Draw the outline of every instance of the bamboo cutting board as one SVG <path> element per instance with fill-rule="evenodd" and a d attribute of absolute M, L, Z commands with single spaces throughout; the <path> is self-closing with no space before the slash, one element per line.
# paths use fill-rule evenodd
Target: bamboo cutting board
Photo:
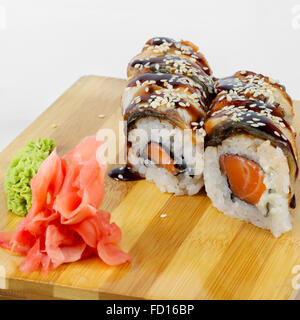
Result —
<path fill-rule="evenodd" d="M 133 256 L 132 263 L 116 267 L 109 267 L 96 258 L 64 265 L 44 276 L 38 272 L 23 274 L 17 268 L 23 257 L 11 255 L 6 250 L 0 249 L 0 292 L 2 296 L 15 298 L 60 299 L 128 299 L 138 298 L 151 299 L 288 299 L 297 297 L 297 293 L 292 286 L 292 281 L 298 281 L 293 272 L 299 272 L 295 266 L 300 264 L 300 205 L 295 213 L 294 229 L 276 240 L 269 232 L 223 215 L 213 207 L 203 191 L 197 196 L 182 196 L 178 197 L 161 193 L 156 186 L 146 181 L 130 182 L 116 182 L 107 177 L 105 186 L 106 194 L 102 208 L 111 212 L 112 218 L 123 230 L 122 248 Z M 50 137 L 56 140 L 59 154 L 63 155 L 73 148 L 81 139 L 88 135 L 95 135 L 100 128 L 109 128 L 118 133 L 121 118 L 120 100 L 125 84 L 125 80 L 92 76 L 85 76 L 76 83 L 0 154 L 0 227 L 13 230 L 21 218 L 7 212 L 3 189 L 4 175 L 13 155 L 30 139 L 41 137 Z M 296 116 L 294 128 L 300 132 L 300 102 L 295 102 Z M 297 199 L 299 202 L 300 180 L 297 181 Z M 102 119 L 98 118 L 99 113 L 106 116 Z M 168 215 L 162 218 L 162 214 Z"/>

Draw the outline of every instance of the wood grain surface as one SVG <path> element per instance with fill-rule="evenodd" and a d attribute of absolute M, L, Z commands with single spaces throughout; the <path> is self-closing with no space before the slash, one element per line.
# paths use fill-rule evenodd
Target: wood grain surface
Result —
<path fill-rule="evenodd" d="M 111 212 L 113 220 L 121 226 L 123 233 L 121 247 L 132 255 L 132 263 L 116 267 L 106 266 L 100 259 L 94 258 L 70 264 L 66 264 L 45 275 L 38 273 L 24 274 L 19 271 L 18 267 L 23 258 L 0 248 L 0 293 L 1 297 L 39 299 L 175 299 L 292 299 L 297 297 L 297 291 L 293 290 L 292 281 L 297 274 L 293 274 L 293 268 L 300 263 L 300 205 L 294 212 L 294 229 L 277 239 L 269 232 L 259 229 L 249 224 L 227 217 L 216 210 L 203 191 L 198 196 L 177 196 L 161 193 L 155 185 L 145 181 L 131 182 L 116 182 L 107 177 L 105 184 L 106 194 L 102 208 Z M 49 137 L 56 140 L 59 154 L 62 155 L 69 151 L 87 135 L 95 135 L 101 127 L 112 129 L 118 134 L 121 117 L 120 104 L 121 95 L 125 85 L 125 80 L 92 76 L 85 76 L 78 81 L 35 121 L 0 154 L 0 229 L 14 230 L 20 218 L 7 211 L 3 188 L 5 172 L 14 154 L 30 139 L 41 137 Z M 300 132 L 300 103 L 295 101 L 296 116 L 294 126 Z M 296 199 L 300 202 L 299 193 L 300 187 L 298 179 Z M 98 118 L 98 114 L 103 114 L 105 118 Z M 162 218 L 162 214 L 168 215 Z"/>

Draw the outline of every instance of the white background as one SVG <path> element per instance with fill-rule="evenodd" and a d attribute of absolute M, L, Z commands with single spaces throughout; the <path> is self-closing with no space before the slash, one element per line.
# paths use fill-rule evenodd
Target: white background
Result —
<path fill-rule="evenodd" d="M 102 1 L 90 0 L 0 0 L 0 150 L 2 149 L 82 75 L 93 74 L 125 78 L 126 66 L 130 58 L 139 51 L 146 40 L 153 36 L 168 36 L 177 39 L 186 39 L 195 43 L 206 56 L 216 76 L 224 76 L 232 74 L 238 69 L 248 69 L 269 75 L 285 84 L 292 98 L 300 100 L 300 0 L 200 0 L 196 1 L 186 0 L 117 1 L 109 0 Z"/>

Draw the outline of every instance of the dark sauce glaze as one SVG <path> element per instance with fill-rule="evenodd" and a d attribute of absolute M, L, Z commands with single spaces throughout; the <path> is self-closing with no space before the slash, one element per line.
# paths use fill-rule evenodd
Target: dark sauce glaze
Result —
<path fill-rule="evenodd" d="M 194 49 L 188 45 L 186 45 L 180 42 L 178 42 L 170 38 L 164 37 L 155 37 L 151 39 L 145 44 L 153 46 L 160 45 L 166 42 L 170 44 L 171 46 L 172 47 L 177 49 L 181 51 L 183 55 L 185 55 L 190 56 L 196 60 L 197 64 L 206 69 L 203 69 L 204 71 L 207 75 L 211 75 L 211 71 L 203 55 L 198 52 L 194 51 Z M 184 48 L 188 48 L 188 53 L 185 49 L 185 51 L 181 50 Z"/>
<path fill-rule="evenodd" d="M 171 85 L 175 88 L 179 88 L 180 87 L 189 89 L 190 93 L 197 93 L 199 96 L 198 103 L 204 107 L 206 111 L 208 109 L 212 99 L 212 96 L 208 89 L 208 84 L 201 81 L 194 81 L 196 80 L 187 76 L 178 74 L 162 73 L 157 74 L 153 73 L 144 73 L 130 81 L 127 86 L 132 86 L 136 84 L 133 82 L 139 80 L 141 83 L 145 81 L 155 81 L 156 84 L 163 87 L 166 87 L 162 80 L 167 80 L 166 82 Z"/>
<path fill-rule="evenodd" d="M 235 86 L 239 86 L 246 85 L 238 79 L 233 77 L 228 77 L 224 78 L 216 79 L 215 84 L 216 93 L 219 93 L 223 91 L 228 91 L 233 90 L 237 87 Z"/>
<path fill-rule="evenodd" d="M 294 194 L 291 199 L 289 204 L 290 208 L 295 209 L 296 207 L 296 199 L 295 194 Z"/>
<path fill-rule="evenodd" d="M 216 90 L 220 92 L 225 91 L 229 91 L 233 90 L 233 91 L 239 88 L 240 89 L 239 94 L 248 98 L 251 98 L 253 94 L 245 91 L 249 88 L 249 83 L 241 81 L 240 79 L 231 77 L 232 78 L 219 79 L 216 84 L 215 86 Z M 267 97 L 262 94 L 258 95 L 260 96 L 255 97 L 255 99 L 260 100 L 265 103 L 267 103 L 268 99 Z M 259 87 L 258 85 L 254 84 L 253 84 L 252 88 L 254 89 Z M 278 106 L 278 104 L 275 105 Z"/>
<path fill-rule="evenodd" d="M 143 179 L 137 172 L 133 171 L 131 167 L 127 166 L 119 166 L 121 167 L 112 168 L 114 169 L 110 170 L 108 174 L 110 178 L 111 178 L 118 181 L 135 181 Z"/>
<path fill-rule="evenodd" d="M 217 94 L 224 90 L 229 92 L 230 90 L 234 90 L 238 88 L 242 88 L 240 94 L 245 94 L 243 91 L 247 89 L 251 84 L 255 88 L 261 87 L 261 85 L 256 83 L 250 83 L 250 79 L 246 77 L 249 76 L 257 77 L 260 79 L 264 79 L 264 82 L 275 88 L 279 89 L 283 94 L 290 104 L 292 104 L 292 98 L 287 94 L 286 89 L 282 84 L 270 82 L 269 78 L 264 76 L 261 74 L 257 74 L 253 72 L 249 71 L 245 71 L 242 75 L 240 71 L 231 76 L 224 78 L 220 78 L 215 80 L 215 89 Z M 262 94 L 256 97 L 256 99 L 259 99 L 265 102 L 269 99 Z M 246 93 L 246 96 L 251 96 L 251 93 Z M 278 102 L 273 104 L 279 106 Z"/>
<path fill-rule="evenodd" d="M 189 114 L 199 114 L 204 115 L 207 110 L 209 103 L 209 94 L 205 86 L 206 91 L 202 86 L 194 86 L 189 81 L 186 83 L 181 82 L 189 78 L 181 75 L 167 74 L 161 74 L 145 73 L 138 76 L 132 80 L 128 83 L 127 87 L 131 87 L 136 86 L 138 81 L 142 84 L 146 81 L 155 81 L 155 85 L 162 88 L 168 88 L 168 84 L 172 85 L 173 89 L 180 88 L 187 88 L 190 94 L 197 93 L 197 101 L 200 105 L 201 111 L 195 106 L 190 102 L 182 98 L 177 102 L 175 104 L 175 108 L 185 108 Z M 154 96 L 159 96 L 163 97 L 165 95 L 162 93 L 157 93 L 155 88 L 152 84 L 147 86 L 148 92 L 145 91 L 145 88 L 141 88 L 142 92 L 143 93 L 137 92 L 135 99 L 138 95 L 141 99 L 138 104 L 147 102 L 149 99 L 153 99 Z M 131 104 L 127 107 L 126 112 L 132 109 L 132 104 L 135 105 L 134 99 Z M 182 103 L 188 103 L 191 105 L 188 107 L 184 107 L 180 105 Z"/>
<path fill-rule="evenodd" d="M 222 111 L 216 115 L 211 117 L 210 119 L 225 116 L 229 117 L 225 124 L 220 125 L 213 129 L 212 133 L 206 136 L 207 145 L 211 145 L 210 139 L 214 138 L 217 143 L 220 144 L 224 138 L 230 136 L 234 131 L 239 130 L 246 131 L 257 136 L 266 138 L 267 135 L 272 138 L 273 143 L 277 144 L 277 143 L 287 149 L 292 156 L 295 163 L 295 177 L 299 176 L 298 175 L 298 166 L 296 156 L 292 145 L 288 139 L 285 136 L 281 129 L 278 128 L 270 118 L 261 114 L 255 112 L 247 113 L 247 111 L 238 111 L 241 113 L 240 120 L 236 121 L 232 120 L 232 115 L 227 114 L 226 115 L 227 111 Z M 252 126 L 258 123 L 263 123 L 263 126 L 256 127 Z M 254 121 L 251 124 L 246 121 Z M 218 139 L 217 135 L 220 135 L 220 139 Z M 255 119 L 259 119 L 258 121 Z"/>
<path fill-rule="evenodd" d="M 155 81 L 156 84 L 160 86 L 164 86 L 164 82 L 166 82 L 170 84 L 174 87 L 187 87 L 191 90 L 189 91 L 196 92 L 194 91 L 196 90 L 192 91 L 193 88 L 198 89 L 198 87 L 196 87 L 189 83 L 184 83 L 179 80 L 189 79 L 183 75 L 165 74 L 149 73 L 145 73 L 138 76 L 132 80 L 127 84 L 127 87 L 131 87 L 136 86 L 136 82 L 139 81 L 143 83 L 146 81 Z M 161 81 L 164 80 L 166 81 Z"/>
<path fill-rule="evenodd" d="M 277 106 L 270 104 L 268 104 L 260 100 L 249 99 L 235 95 L 229 95 L 232 99 L 232 101 L 228 102 L 225 98 L 221 100 L 219 99 L 224 96 L 219 94 L 212 104 L 212 107 L 208 115 L 209 116 L 215 111 L 219 110 L 226 106 L 230 105 L 234 105 L 238 107 L 242 106 L 249 110 L 249 111 L 260 112 L 265 109 L 269 109 L 271 114 L 278 117 L 283 118 L 284 113 L 282 109 L 277 107 Z M 282 120 L 286 125 L 290 129 L 290 125 L 283 119 Z"/>
<path fill-rule="evenodd" d="M 139 95 L 140 99 L 138 103 L 133 100 L 129 106 L 126 109 L 124 116 L 124 120 L 128 121 L 128 126 L 132 119 L 137 117 L 136 113 L 140 113 L 139 118 L 146 115 L 150 109 L 154 112 L 152 113 L 161 114 L 157 109 L 153 109 L 150 105 L 147 107 L 141 106 L 145 103 L 149 103 L 149 100 L 154 100 L 157 96 L 164 97 L 163 93 L 159 93 L 159 94 L 154 91 L 149 90 L 148 94 L 145 92 L 141 95 Z M 205 117 L 205 111 L 196 107 L 192 104 L 188 107 L 184 107 L 179 104 L 181 103 L 185 104 L 189 102 L 182 98 L 178 101 L 174 102 L 174 108 L 168 110 L 164 112 L 165 118 L 169 118 L 169 114 L 170 115 L 177 113 L 176 109 L 184 109 L 195 119 L 201 119 Z M 162 117 L 162 115 L 159 116 Z"/>
<path fill-rule="evenodd" d="M 213 89 L 214 85 L 212 80 L 207 74 L 203 74 L 204 71 L 198 66 L 188 62 L 189 64 L 188 68 L 192 66 L 194 69 L 194 74 L 189 73 L 189 71 L 185 72 L 172 72 L 172 68 L 176 70 L 178 66 L 172 66 L 172 64 L 166 64 L 164 60 L 169 60 L 169 58 L 163 57 L 156 58 L 141 59 L 137 59 L 132 62 L 133 66 L 137 64 L 145 65 L 147 62 L 152 61 L 152 64 L 148 67 L 141 70 L 135 69 L 132 71 L 135 78 L 129 82 L 128 86 L 134 86 L 136 79 L 143 81 L 138 77 L 144 78 L 146 74 L 159 74 L 163 74 L 168 76 L 162 76 L 161 79 L 168 79 L 169 83 L 176 87 L 183 84 L 179 81 L 175 81 L 184 78 L 184 77 L 193 81 L 195 85 L 196 89 L 201 95 L 204 103 L 202 105 L 207 111 L 215 94 Z M 184 59 L 175 55 L 175 60 L 182 60 Z M 151 80 L 155 80 L 157 85 L 160 81 L 157 81 L 153 75 Z M 174 63 L 173 55 L 171 60 L 173 64 Z M 176 79 L 170 82 L 169 79 Z"/>
<path fill-rule="evenodd" d="M 271 136 L 275 139 L 280 141 L 284 146 L 291 150 L 291 153 L 293 153 L 293 149 L 291 144 L 287 138 L 285 139 L 281 136 L 283 135 L 284 137 L 284 133 L 275 125 L 271 119 L 261 114 L 253 112 L 249 113 L 246 112 L 248 111 L 239 111 L 241 114 L 242 119 L 238 121 L 235 121 L 231 120 L 231 115 L 227 115 L 225 110 L 223 114 L 223 112 L 218 113 L 218 117 L 224 115 L 228 116 L 228 121 L 230 121 L 231 122 L 233 127 L 239 127 L 241 126 L 246 127 L 250 127 L 248 128 L 255 131 L 257 130 L 262 132 L 270 136 Z M 246 121 L 253 121 L 253 124 L 259 123 L 263 123 L 265 125 L 259 127 L 253 126 L 249 123 Z M 259 119 L 258 121 L 254 119 Z M 274 133 L 277 132 L 278 134 Z"/>
<path fill-rule="evenodd" d="M 208 96 L 208 92 L 204 92 L 204 88 L 201 86 L 196 86 L 196 82 L 194 86 L 189 80 L 191 80 L 185 76 L 181 75 L 168 74 L 146 73 L 145 73 L 138 76 L 132 80 L 127 84 L 127 87 L 131 87 L 136 86 L 137 80 L 141 83 L 143 83 L 147 81 L 155 81 L 155 85 L 162 87 L 167 87 L 164 82 L 171 85 L 175 88 L 179 88 L 180 87 L 184 88 L 188 88 L 191 94 L 196 93 L 200 94 L 204 100 Z M 202 102 L 200 98 L 198 103 L 202 104 Z"/>
<path fill-rule="evenodd" d="M 159 64 L 159 70 L 168 67 L 173 67 L 174 64 L 179 61 L 184 61 L 185 65 L 186 64 L 187 68 L 193 68 L 199 75 L 200 76 L 206 77 L 208 76 L 206 72 L 198 65 L 193 63 L 185 58 L 181 56 L 173 55 L 166 55 L 168 56 L 158 57 L 154 57 L 139 59 L 134 59 L 129 65 L 130 68 L 134 68 L 136 64 L 137 65 L 146 65 L 149 61 L 149 69 L 153 69 L 153 71 L 157 71 L 155 68 L 155 65 Z"/>
<path fill-rule="evenodd" d="M 152 45 L 160 45 L 165 42 L 169 43 L 173 45 L 177 44 L 175 43 L 177 42 L 173 39 L 166 37 L 153 37 L 155 38 L 151 38 L 148 42 L 147 40 L 147 44 Z"/>
<path fill-rule="evenodd" d="M 148 63 L 148 62 L 151 63 L 149 64 L 164 63 L 166 58 L 163 56 L 161 57 L 156 57 L 144 58 L 138 59 L 140 58 L 134 59 L 134 60 L 130 62 L 129 67 L 136 67 L 134 66 L 138 64 L 140 65 L 144 65 Z"/>

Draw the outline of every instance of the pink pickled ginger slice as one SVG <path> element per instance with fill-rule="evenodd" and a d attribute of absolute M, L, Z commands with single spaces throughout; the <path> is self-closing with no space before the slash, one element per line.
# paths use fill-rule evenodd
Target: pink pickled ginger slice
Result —
<path fill-rule="evenodd" d="M 0 246 L 26 256 L 20 266 L 20 270 L 24 272 L 31 272 L 37 270 L 47 272 L 64 263 L 73 262 L 92 255 L 96 254 L 106 263 L 110 265 L 117 265 L 131 260 L 130 256 L 117 247 L 122 238 L 121 229 L 114 223 L 110 223 L 110 214 L 99 209 L 104 196 L 104 183 L 106 164 L 97 156 L 97 152 L 104 146 L 104 141 L 97 141 L 96 137 L 87 137 L 82 142 L 63 158 L 58 157 L 55 149 L 47 159 L 43 162 L 36 175 L 31 181 L 31 186 L 33 197 L 33 205 L 26 218 L 20 221 L 15 232 L 0 231 Z"/>

